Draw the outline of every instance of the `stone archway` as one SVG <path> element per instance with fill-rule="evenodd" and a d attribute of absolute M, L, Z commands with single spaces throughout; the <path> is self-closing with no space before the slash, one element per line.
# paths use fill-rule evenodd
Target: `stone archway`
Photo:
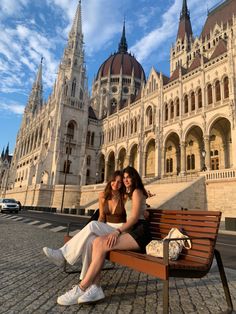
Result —
<path fill-rule="evenodd" d="M 110 176 L 111 177 L 115 170 L 115 156 L 113 151 L 109 154 L 108 158 L 107 167 L 107 178 L 105 179 L 109 180 Z"/>
<path fill-rule="evenodd" d="M 151 139 L 148 143 L 146 147 L 145 164 L 145 176 L 150 177 L 155 176 L 155 140 L 153 139 Z"/>
<path fill-rule="evenodd" d="M 126 165 L 126 152 L 125 148 L 122 148 L 119 153 L 118 158 L 117 165 L 117 169 L 120 170 L 124 169 Z"/>
<path fill-rule="evenodd" d="M 130 160 L 129 162 L 130 166 L 134 167 L 138 172 L 138 145 L 136 144 L 134 144 L 130 152 Z"/>
<path fill-rule="evenodd" d="M 164 174 L 167 175 L 177 175 L 180 173 L 181 167 L 181 158 L 180 145 L 180 141 L 179 137 L 177 133 L 171 132 L 166 139 L 164 147 L 164 162 L 165 160 L 164 167 Z"/>
<path fill-rule="evenodd" d="M 209 143 L 210 147 L 209 166 L 210 170 L 216 170 L 221 169 L 230 168 L 232 163 L 232 150 L 231 129 L 231 125 L 228 119 L 221 117 L 212 123 L 209 134 Z"/>
<path fill-rule="evenodd" d="M 194 125 L 187 131 L 185 139 L 186 147 L 186 158 L 185 163 L 186 161 L 186 166 L 185 168 L 187 173 L 197 172 L 202 170 L 204 165 L 204 161 L 202 156 L 202 152 L 204 147 L 203 133 L 202 129 L 198 126 Z"/>

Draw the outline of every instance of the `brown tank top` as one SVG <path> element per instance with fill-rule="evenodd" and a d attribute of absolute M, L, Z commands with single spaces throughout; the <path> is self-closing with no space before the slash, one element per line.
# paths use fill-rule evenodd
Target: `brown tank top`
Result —
<path fill-rule="evenodd" d="M 116 207 L 114 213 L 111 213 L 109 209 L 108 202 L 108 201 L 105 202 L 104 209 L 105 221 L 111 223 L 121 223 L 126 222 L 126 212 L 124 206 L 123 200 L 121 198 L 118 202 Z"/>

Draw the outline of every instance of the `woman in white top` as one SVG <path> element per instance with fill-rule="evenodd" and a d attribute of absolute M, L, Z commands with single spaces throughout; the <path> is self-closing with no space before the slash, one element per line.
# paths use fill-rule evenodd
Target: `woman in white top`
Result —
<path fill-rule="evenodd" d="M 95 302 L 104 298 L 105 297 L 102 289 L 99 283 L 100 281 L 100 274 L 107 252 L 114 249 L 121 250 L 139 250 L 144 251 L 146 245 L 150 242 L 151 238 L 149 231 L 148 224 L 143 215 L 145 208 L 145 202 L 148 195 L 144 187 L 141 179 L 137 171 L 132 167 L 126 167 L 123 172 L 123 181 L 126 188 L 125 207 L 126 210 L 127 220 L 123 225 L 112 232 L 109 235 L 98 237 L 93 241 L 92 260 L 87 272 L 85 276 L 81 282 L 71 290 L 58 298 L 58 303 L 64 305 L 75 304 L 71 302 L 76 299 L 79 304 L 84 303 Z"/>

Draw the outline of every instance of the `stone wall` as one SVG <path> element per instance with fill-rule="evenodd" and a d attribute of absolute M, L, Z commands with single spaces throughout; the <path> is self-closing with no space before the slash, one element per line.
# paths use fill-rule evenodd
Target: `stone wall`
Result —
<path fill-rule="evenodd" d="M 180 208 L 194 209 L 207 210 L 206 197 L 205 178 L 201 177 L 183 190 L 178 192 L 168 200 L 163 203 L 159 206 L 159 208 L 166 209 L 182 209 Z M 171 184 L 170 187 L 171 189 Z"/>
<path fill-rule="evenodd" d="M 225 217 L 236 217 L 236 180 L 221 180 L 216 182 L 212 181 L 206 183 L 207 198 L 207 206 L 208 210 L 217 210 L 222 211 L 222 219 L 224 220 Z"/>

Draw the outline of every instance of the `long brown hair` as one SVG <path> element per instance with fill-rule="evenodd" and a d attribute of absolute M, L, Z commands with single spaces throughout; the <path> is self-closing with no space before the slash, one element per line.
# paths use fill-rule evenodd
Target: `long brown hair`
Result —
<path fill-rule="evenodd" d="M 148 194 L 145 188 L 144 187 L 142 180 L 139 174 L 136 169 L 130 166 L 127 166 L 123 171 L 123 176 L 125 172 L 126 173 L 128 174 L 132 181 L 131 182 L 131 186 L 130 191 L 131 192 L 127 193 L 129 197 L 132 197 L 133 192 L 136 188 L 137 189 L 141 190 L 146 198 L 148 197 Z"/>
<path fill-rule="evenodd" d="M 119 170 L 116 170 L 112 175 L 109 180 L 105 188 L 104 192 L 104 196 L 105 200 L 110 200 L 112 197 L 112 192 L 111 183 L 116 180 L 116 177 L 119 176 L 120 176 L 122 180 L 121 181 L 121 188 L 119 190 L 120 196 L 123 197 L 125 192 L 125 187 L 123 181 L 123 172 Z"/>

